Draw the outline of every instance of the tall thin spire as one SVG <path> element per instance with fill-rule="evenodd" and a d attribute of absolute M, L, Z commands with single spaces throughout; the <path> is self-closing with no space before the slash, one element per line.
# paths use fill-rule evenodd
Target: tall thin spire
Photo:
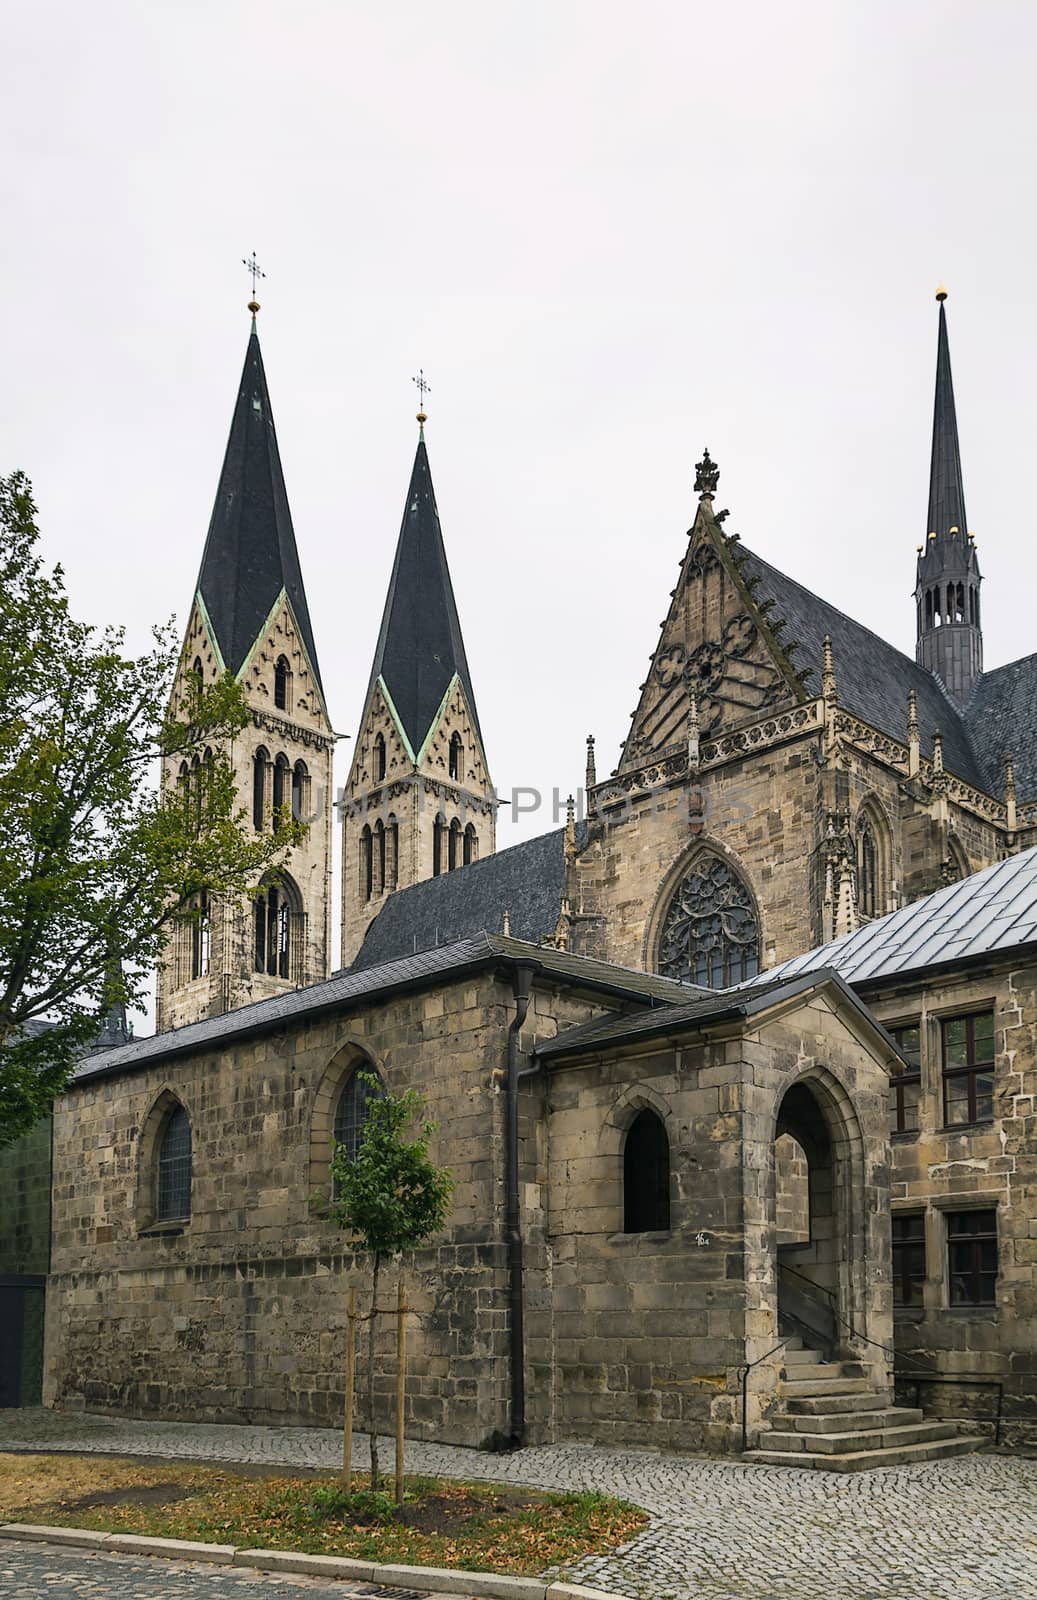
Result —
<path fill-rule="evenodd" d="M 380 676 L 388 691 L 413 752 L 420 751 L 455 673 L 460 680 L 477 733 L 478 718 L 432 483 L 426 444 L 423 435 L 418 441 L 367 697 Z"/>
<path fill-rule="evenodd" d="M 271 404 L 253 311 L 252 324 L 230 432 L 198 579 L 198 589 L 227 670 L 239 672 L 283 590 L 287 596 L 319 686 L 320 672 L 276 435 Z"/>
<path fill-rule="evenodd" d="M 941 286 L 937 293 L 939 304 L 938 342 L 927 532 L 942 537 L 954 532 L 964 538 L 967 532 L 963 485 L 945 306 L 947 291 Z"/>

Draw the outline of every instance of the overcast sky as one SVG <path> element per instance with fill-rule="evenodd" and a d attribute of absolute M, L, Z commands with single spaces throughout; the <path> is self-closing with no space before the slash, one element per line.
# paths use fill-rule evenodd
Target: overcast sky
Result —
<path fill-rule="evenodd" d="M 34 480 L 49 552 L 65 564 L 75 607 L 90 619 L 123 621 L 139 646 L 151 621 L 188 613 L 247 339 L 249 283 L 240 259 L 255 248 L 266 271 L 259 327 L 321 666 L 336 729 L 355 736 L 416 443 L 414 372 L 427 371 L 431 465 L 492 774 L 501 792 L 520 784 L 564 792 L 581 782 L 585 734 L 597 734 L 601 775 L 615 764 L 694 514 L 694 464 L 707 442 L 722 471 L 718 499 L 747 546 L 912 651 L 914 549 L 925 534 L 938 283 L 945 278 L 968 512 L 985 576 L 985 664 L 993 666 L 1033 650 L 1034 240 L 1037 8 L 1006 3 L 708 4 L 567 0 L 295 3 L 5 4 L 0 60 L 4 266 L 0 311 L 0 471 L 22 466 Z M 515 826 L 502 811 L 499 844 L 552 826 L 550 809 Z"/>

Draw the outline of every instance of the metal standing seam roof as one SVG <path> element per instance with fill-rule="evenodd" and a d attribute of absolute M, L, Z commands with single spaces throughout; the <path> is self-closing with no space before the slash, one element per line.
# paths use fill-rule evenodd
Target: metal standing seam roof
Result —
<path fill-rule="evenodd" d="M 341 971 L 323 982 L 257 1002 L 226 1014 L 128 1043 L 85 1059 L 74 1074 L 72 1084 L 81 1084 L 100 1076 L 129 1071 L 169 1057 L 232 1044 L 237 1040 L 404 989 L 421 989 L 453 974 L 482 967 L 498 960 L 534 963 L 544 974 L 642 1005 L 671 1005 L 706 992 L 658 975 L 630 969 L 500 935 L 482 933 L 362 971 Z"/>
<path fill-rule="evenodd" d="M 948 963 L 1003 952 L 1037 942 L 1037 851 L 1036 847 L 985 869 L 823 946 L 788 961 L 750 981 L 747 987 L 830 967 L 855 986 Z"/>

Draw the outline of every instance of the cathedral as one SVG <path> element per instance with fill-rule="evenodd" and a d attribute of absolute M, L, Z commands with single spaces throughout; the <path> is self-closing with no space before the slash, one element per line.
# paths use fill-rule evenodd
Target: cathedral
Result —
<path fill-rule="evenodd" d="M 152 1415 L 335 1424 L 342 1402 L 345 1285 L 364 1286 L 364 1261 L 320 1206 L 334 1146 L 358 1147 L 372 1072 L 387 1089 L 416 1088 L 437 1125 L 432 1153 L 455 1174 L 453 1209 L 443 1236 L 402 1264 L 417 1317 L 405 1421 L 416 1436 L 499 1447 L 560 1438 L 748 1453 L 749 1458 L 849 1470 L 967 1452 L 987 1435 L 1037 1443 L 1037 723 L 1037 655 L 984 672 L 979 560 L 966 518 L 944 292 L 940 291 L 929 508 L 916 551 L 914 660 L 747 549 L 716 504 L 720 469 L 704 451 L 677 580 L 615 770 L 599 777 L 594 740 L 564 827 L 497 852 L 494 790 L 433 487 L 423 416 L 348 781 L 332 808 L 332 734 L 254 317 L 183 649 L 180 678 L 235 674 L 252 717 L 230 750 L 249 827 L 276 830 L 288 806 L 309 828 L 280 871 L 245 901 L 207 904 L 171 941 L 158 981 L 157 1033 L 90 1056 L 55 1107 L 42 1391 L 45 1402 Z M 341 966 L 332 972 L 331 826 L 341 832 Z M 375 1423 L 392 1422 L 389 1344 L 378 1358 Z M 170 763 L 163 784 L 190 779 Z"/>

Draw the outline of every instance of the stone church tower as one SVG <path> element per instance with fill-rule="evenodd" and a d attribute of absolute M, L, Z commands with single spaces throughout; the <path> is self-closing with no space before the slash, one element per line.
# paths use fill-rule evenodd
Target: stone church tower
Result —
<path fill-rule="evenodd" d="M 261 998 L 323 979 L 329 972 L 332 766 L 333 736 L 325 701 L 255 320 L 258 304 L 251 302 L 252 328 L 174 692 L 179 695 L 188 672 L 208 682 L 229 671 L 242 683 L 252 715 L 250 725 L 233 739 L 228 754 L 238 776 L 240 802 L 257 832 L 275 827 L 278 809 L 287 806 L 310 827 L 305 841 L 292 853 L 279 883 L 262 885 L 254 901 L 226 900 L 205 905 L 200 921 L 185 922 L 172 936 L 157 985 L 156 1028 L 160 1031 L 219 1014 Z M 190 782 L 190 773 L 171 760 L 162 772 L 163 786 Z"/>
<path fill-rule="evenodd" d="M 444 545 L 424 437 L 425 412 L 418 412 L 419 439 L 368 689 L 342 808 L 342 965 L 351 964 L 369 927 L 390 894 L 494 853 L 496 808 Z"/>

